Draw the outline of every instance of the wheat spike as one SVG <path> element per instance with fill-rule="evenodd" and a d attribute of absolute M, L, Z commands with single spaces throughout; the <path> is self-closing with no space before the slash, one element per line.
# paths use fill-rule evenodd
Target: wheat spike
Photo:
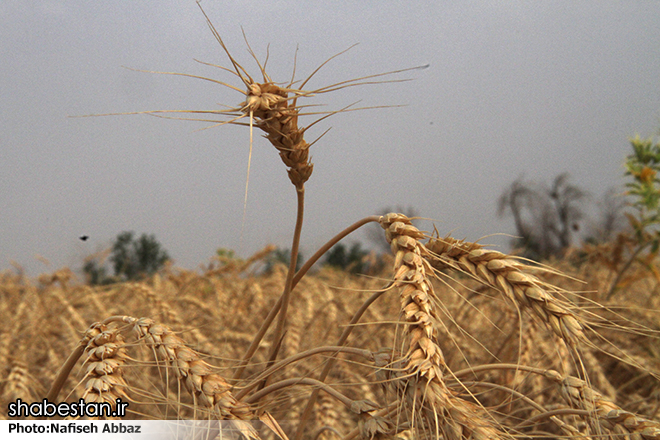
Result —
<path fill-rule="evenodd" d="M 543 282 L 529 273 L 529 267 L 510 256 L 497 251 L 484 249 L 478 244 L 447 237 L 443 238 L 431 238 L 426 247 L 432 252 L 426 257 L 433 267 L 437 269 L 450 268 L 466 272 L 480 281 L 500 291 L 510 300 L 524 309 L 532 312 L 538 317 L 558 336 L 571 346 L 588 341 L 583 331 L 584 326 L 579 317 L 570 310 L 568 304 L 552 295 Z"/>
<path fill-rule="evenodd" d="M 158 324 L 149 318 L 139 318 L 125 317 L 124 321 L 132 326 L 139 339 L 144 341 L 148 347 L 152 348 L 159 359 L 169 364 L 174 372 L 178 380 L 182 382 L 196 400 L 208 408 L 217 408 L 221 417 L 228 419 L 236 419 L 249 420 L 255 416 L 247 405 L 236 400 L 231 393 L 231 386 L 220 376 L 212 372 L 211 366 L 199 357 L 198 353 L 186 346 L 185 342 L 166 326 Z"/>
<path fill-rule="evenodd" d="M 609 399 L 588 385 L 584 380 L 571 376 L 561 377 L 558 372 L 555 376 L 547 375 L 560 386 L 562 398 L 573 408 L 587 410 L 593 414 L 588 420 L 594 434 L 604 429 L 616 436 L 621 436 L 627 439 L 636 440 L 660 440 L 660 422 L 647 419 L 630 412 L 624 410 Z"/>
<path fill-rule="evenodd" d="M 35 400 L 35 396 L 39 394 L 35 392 L 35 384 L 39 384 L 30 373 L 28 369 L 28 365 L 23 361 L 15 360 L 10 364 L 11 368 L 5 382 L 4 388 L 0 396 L 3 402 L 8 402 L 15 401 L 19 398 L 26 402 L 31 402 Z"/>
<path fill-rule="evenodd" d="M 499 432 L 481 408 L 456 396 L 445 384 L 443 376 L 447 369 L 442 352 L 437 342 L 437 332 L 434 325 L 439 319 L 433 303 L 437 300 L 429 277 L 434 271 L 425 257 L 431 254 L 420 241 L 425 235 L 413 225 L 408 217 L 402 214 L 391 213 L 381 217 L 379 222 L 385 233 L 395 258 L 394 267 L 394 286 L 400 288 L 401 319 L 408 323 L 403 331 L 407 338 L 404 357 L 400 360 L 392 359 L 385 364 L 400 364 L 400 372 L 393 377 L 399 376 L 399 380 L 388 382 L 415 413 L 411 424 L 419 432 L 442 437 L 446 440 L 481 439 L 496 439 L 509 438 L 506 434 Z"/>
<path fill-rule="evenodd" d="M 84 392 L 82 398 L 88 402 L 108 402 L 114 411 L 118 398 L 128 399 L 126 392 L 128 385 L 123 377 L 122 367 L 124 366 L 126 357 L 124 340 L 117 328 L 110 328 L 102 323 L 95 323 L 85 332 L 85 337 L 88 341 L 85 350 L 87 356 L 83 364 L 85 375 L 83 380 L 87 379 Z"/>

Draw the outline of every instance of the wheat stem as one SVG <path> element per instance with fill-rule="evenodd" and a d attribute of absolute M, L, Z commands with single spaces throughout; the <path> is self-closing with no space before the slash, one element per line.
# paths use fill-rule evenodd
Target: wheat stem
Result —
<path fill-rule="evenodd" d="M 69 356 L 58 372 L 58 374 L 47 394 L 45 398 L 50 402 L 55 402 L 63 385 L 68 377 L 71 371 L 82 355 L 89 340 L 86 335 L 84 338 L 80 340 L 74 351 Z"/>
<path fill-rule="evenodd" d="M 299 189 L 297 186 L 297 216 L 292 246 L 290 256 L 291 257 L 284 290 L 277 302 L 270 311 L 256 335 L 254 339 L 240 363 L 233 377 L 236 380 L 240 380 L 247 365 L 258 348 L 260 343 L 276 316 L 280 313 L 274 337 L 274 341 L 279 341 L 284 333 L 286 321 L 286 316 L 290 295 L 293 288 L 293 282 L 296 266 L 303 220 L 304 206 L 304 187 L 302 183 Z M 274 344 L 268 357 L 272 357 L 279 344 Z"/>
<path fill-rule="evenodd" d="M 264 371 L 252 381 L 252 382 L 236 393 L 236 399 L 240 401 L 255 387 L 262 381 L 286 366 L 312 356 L 322 353 L 333 353 L 333 357 L 340 353 L 348 353 L 362 356 L 369 360 L 373 360 L 373 356 L 371 352 L 367 350 L 350 347 L 338 346 L 323 346 L 301 352 L 282 360 L 274 364 Z"/>
<path fill-rule="evenodd" d="M 378 221 L 379 216 L 368 216 L 354 223 L 340 232 L 318 249 L 314 255 L 307 260 L 301 268 L 295 275 L 293 282 L 294 288 L 297 284 L 313 265 L 329 250 L 342 239 L 359 228 L 369 223 Z"/>
<path fill-rule="evenodd" d="M 323 390 L 344 404 L 347 408 L 351 408 L 354 401 L 322 382 L 311 378 L 303 377 L 296 378 L 291 378 L 280 381 L 270 385 L 246 398 L 243 402 L 253 405 L 266 395 L 284 388 L 296 385 L 310 385 Z"/>
<path fill-rule="evenodd" d="M 293 280 L 296 270 L 297 260 L 299 249 L 301 231 L 302 231 L 304 208 L 304 196 L 305 194 L 304 185 L 297 188 L 297 215 L 290 257 L 290 262 L 284 290 L 282 294 L 282 303 L 279 314 L 278 322 L 274 336 L 274 341 L 279 341 L 283 336 L 286 325 L 286 320 L 291 293 L 293 285 Z"/>
<path fill-rule="evenodd" d="M 325 253 L 342 239 L 359 228 L 369 223 L 378 221 L 379 216 L 368 216 L 354 223 L 337 234 L 320 248 L 317 251 L 312 257 L 308 259 L 298 272 L 295 275 L 292 282 L 292 289 L 294 289 L 299 282 L 309 270 Z M 247 350 L 234 374 L 233 379 L 238 380 L 241 378 L 245 368 L 258 348 L 273 320 L 279 311 L 284 298 L 280 297 L 263 322 Z"/>
<path fill-rule="evenodd" d="M 649 243 L 644 243 L 638 247 L 628 259 L 622 268 L 619 270 L 615 279 L 612 283 L 605 297 L 607 301 L 611 300 L 617 291 L 618 285 L 625 274 L 637 257 L 642 251 L 654 242 L 647 242 Z"/>
<path fill-rule="evenodd" d="M 336 345 L 341 347 L 345 344 L 353 329 L 355 324 L 357 324 L 370 305 L 374 302 L 388 290 L 392 283 L 389 283 L 386 287 L 376 292 L 370 296 L 354 314 L 348 326 L 345 327 Z M 318 398 L 319 390 L 314 390 L 311 395 L 305 407 L 295 435 L 294 440 L 301 440 L 306 422 L 311 415 L 314 406 Z M 336 361 L 336 355 L 330 358 L 326 363 L 320 375 L 318 380 L 322 382 L 327 378 Z"/>

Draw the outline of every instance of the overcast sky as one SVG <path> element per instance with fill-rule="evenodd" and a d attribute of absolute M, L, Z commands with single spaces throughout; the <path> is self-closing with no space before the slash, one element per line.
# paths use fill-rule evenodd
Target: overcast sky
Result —
<path fill-rule="evenodd" d="M 201 3 L 235 57 L 256 77 L 259 71 L 247 52 L 240 28 L 262 60 L 270 43 L 269 72 L 274 81 L 289 81 L 297 46 L 297 77 L 303 79 L 327 58 L 356 43 L 360 44 L 325 67 L 309 84 L 310 89 L 361 76 L 427 64 L 431 67 L 402 75 L 415 81 L 352 88 L 310 98 L 302 104 L 324 104 L 323 110 L 335 110 L 361 99 L 360 106 L 407 105 L 340 114 L 318 124 L 307 136 L 309 142 L 331 126 L 332 130 L 311 148 L 315 170 L 307 185 L 307 205 L 302 241 L 306 256 L 346 225 L 391 205 L 413 206 L 421 215 L 434 219 L 439 232 L 473 240 L 492 233 L 515 233 L 512 218 L 497 218 L 496 201 L 506 186 L 521 175 L 546 184 L 563 171 L 597 200 L 610 186 L 623 187 L 623 161 L 630 149 L 628 138 L 637 134 L 648 138 L 660 128 L 660 1 L 337 1 L 319 2 L 286 0 L 269 2 L 205 0 Z M 245 127 L 226 126 L 200 131 L 205 123 L 167 120 L 143 115 L 71 118 L 75 115 L 167 109 L 211 110 L 239 104 L 245 98 L 239 93 L 210 82 L 177 76 L 142 73 L 123 68 L 189 73 L 241 85 L 227 72 L 197 63 L 194 59 L 227 66 L 229 62 L 210 32 L 194 0 L 58 1 L 2 0 L 0 10 L 0 270 L 9 269 L 13 259 L 34 275 L 64 266 L 79 268 L 87 255 L 109 246 L 120 231 L 155 234 L 179 267 L 195 269 L 223 246 L 245 257 L 269 243 L 288 248 L 295 218 L 295 193 L 275 149 L 259 135 L 254 141 L 246 220 L 243 225 L 243 204 L 249 141 Z M 486 241 L 503 245 L 507 240 L 495 237 Z M 50 261 L 49 267 L 35 258 L 38 254 Z M 85 243 L 77 239 L 82 233 L 91 236 Z"/>

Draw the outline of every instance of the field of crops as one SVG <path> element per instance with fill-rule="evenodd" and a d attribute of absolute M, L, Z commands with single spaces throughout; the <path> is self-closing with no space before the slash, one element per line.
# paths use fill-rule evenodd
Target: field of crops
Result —
<path fill-rule="evenodd" d="M 98 286 L 88 285 L 67 268 L 32 279 L 15 270 L 0 272 L 0 405 L 4 419 L 9 404 L 16 401 L 85 402 L 128 403 L 127 419 L 228 420 L 248 438 L 314 439 L 385 439 L 404 438 L 456 440 L 625 437 L 636 440 L 660 440 L 660 273 L 658 268 L 660 179 L 660 144 L 635 139 L 626 169 L 633 180 L 627 193 L 636 199 L 636 213 L 629 215 L 630 228 L 613 241 L 565 250 L 564 257 L 539 263 L 418 228 L 410 217 L 399 212 L 367 217 L 339 233 L 297 270 L 306 188 L 314 169 L 305 135 L 308 127 L 339 111 L 322 114 L 309 126 L 299 126 L 303 99 L 347 87 L 386 82 L 392 72 L 341 82 L 315 90 L 304 90 L 308 80 L 274 83 L 250 48 L 260 70 L 252 76 L 234 59 L 207 17 L 210 28 L 229 59 L 228 71 L 238 85 L 210 80 L 244 94 L 245 100 L 217 111 L 195 112 L 193 119 L 212 117 L 214 125 L 237 124 L 261 133 L 280 154 L 298 204 L 289 264 L 263 268 L 271 247 L 246 260 L 220 253 L 199 272 L 168 267 L 142 278 Z M 331 247 L 352 232 L 369 223 L 377 223 L 391 249 L 367 275 L 324 267 L 313 269 Z"/>
<path fill-rule="evenodd" d="M 30 280 L 7 270 L 1 277 L 0 363 L 3 367 L 2 407 L 19 398 L 32 403 L 46 396 L 68 358 L 80 346 L 79 358 L 52 401 L 98 400 L 113 401 L 118 397 L 130 403 L 127 418 L 183 419 L 211 417 L 249 421 L 270 413 L 291 438 L 299 426 L 305 438 L 410 435 L 434 436 L 435 429 L 458 438 L 478 435 L 527 437 L 631 434 L 636 438 L 658 438 L 660 351 L 660 297 L 653 271 L 637 270 L 634 282 L 620 290 L 610 302 L 601 297 L 615 274 L 601 263 L 604 247 L 582 256 L 579 267 L 567 259 L 552 264 L 568 276 L 524 265 L 521 261 L 465 243 L 445 239 L 428 242 L 411 238 L 412 255 L 407 251 L 387 260 L 384 272 L 363 277 L 327 268 L 301 279 L 291 295 L 284 337 L 276 341 L 269 332 L 242 373 L 238 374 L 249 345 L 281 295 L 288 270 L 278 265 L 268 274 L 255 272 L 267 251 L 249 260 L 214 260 L 205 273 L 168 269 L 143 281 L 93 287 L 79 283 L 67 268 Z M 389 231 L 406 226 L 404 216 L 391 216 Z M 314 390 L 322 390 L 308 415 L 302 416 Z M 278 349 L 276 360 L 268 361 L 275 345 Z"/>

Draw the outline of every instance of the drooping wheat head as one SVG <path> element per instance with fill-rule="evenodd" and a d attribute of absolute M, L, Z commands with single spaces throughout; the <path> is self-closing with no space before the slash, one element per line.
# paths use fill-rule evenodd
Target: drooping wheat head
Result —
<path fill-rule="evenodd" d="M 660 422 L 645 418 L 623 409 L 605 396 L 591 387 L 584 380 L 571 376 L 563 377 L 558 374 L 551 377 L 560 388 L 562 398 L 573 408 L 589 411 L 587 419 L 592 435 L 602 435 L 603 430 L 610 436 L 640 440 L 660 440 Z"/>
<path fill-rule="evenodd" d="M 131 325 L 139 340 L 143 341 L 154 353 L 156 358 L 167 366 L 167 371 L 171 370 L 177 380 L 181 382 L 193 397 L 195 402 L 205 408 L 214 409 L 222 419 L 239 419 L 246 420 L 254 417 L 253 413 L 246 404 L 236 401 L 232 394 L 230 385 L 219 375 L 213 372 L 212 367 L 200 357 L 198 353 L 188 347 L 182 339 L 166 326 L 158 324 L 149 318 L 142 318 L 124 317 L 123 321 Z"/>
<path fill-rule="evenodd" d="M 555 297 L 548 288 L 556 289 L 544 283 L 530 273 L 529 266 L 501 252 L 485 249 L 480 244 L 457 240 L 451 237 L 431 238 L 426 245 L 430 252 L 428 259 L 433 266 L 438 269 L 450 268 L 465 272 L 487 285 L 503 293 L 506 298 L 523 309 L 536 315 L 541 321 L 570 346 L 574 347 L 580 342 L 587 342 L 584 332 L 584 326 L 579 317 L 570 309 L 570 305 Z"/>
<path fill-rule="evenodd" d="M 125 364 L 126 354 L 124 339 L 117 328 L 110 328 L 104 323 L 94 323 L 86 332 L 84 338 L 88 341 L 84 350 L 86 357 L 83 364 L 85 388 L 81 398 L 88 402 L 108 402 L 113 410 L 117 410 L 117 399 L 130 400 L 127 391 L 128 385 L 124 379 L 123 368 Z"/>

